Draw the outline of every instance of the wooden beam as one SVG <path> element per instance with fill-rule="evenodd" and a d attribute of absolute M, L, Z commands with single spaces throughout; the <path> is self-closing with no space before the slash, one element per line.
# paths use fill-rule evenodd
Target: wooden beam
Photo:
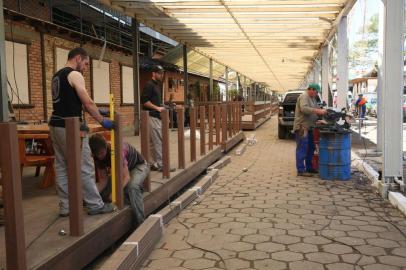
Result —
<path fill-rule="evenodd" d="M 4 213 L 5 233 L 5 241 L 6 261 L 7 269 L 23 270 L 27 269 L 26 254 L 25 241 L 24 222 L 22 206 L 22 196 L 21 179 L 20 162 L 18 150 L 19 149 L 18 144 L 17 127 L 16 123 L 9 123 L 0 123 L 0 135 L 2 139 L 0 141 L 0 156 L 3 192 Z"/>
<path fill-rule="evenodd" d="M 184 131 L 184 109 L 183 107 L 177 109 L 177 115 L 178 135 L 178 168 L 180 169 L 184 169 L 185 167 L 185 150 Z"/>
<path fill-rule="evenodd" d="M 215 114 L 216 120 L 215 118 L 216 134 L 216 145 L 220 145 L 221 143 L 220 144 L 221 124 L 221 108 L 220 104 L 217 104 L 215 107 Z"/>
<path fill-rule="evenodd" d="M 123 157 L 122 153 L 123 141 L 122 126 L 121 117 L 120 113 L 116 112 L 115 112 L 114 116 L 115 122 L 115 130 L 114 128 L 115 135 L 114 133 L 115 145 L 117 150 L 115 154 L 115 171 L 116 177 L 115 175 L 116 183 L 116 202 L 117 208 L 121 210 L 124 206 L 123 181 Z"/>
<path fill-rule="evenodd" d="M 206 142 L 205 126 L 205 121 L 206 117 L 205 110 L 205 106 L 200 106 L 200 144 L 200 155 L 202 156 L 206 154 Z"/>
<path fill-rule="evenodd" d="M 209 111 L 208 115 L 208 119 L 209 137 L 209 150 L 212 150 L 213 148 L 213 109 L 214 109 L 213 105 L 209 105 L 208 107 Z"/>
<path fill-rule="evenodd" d="M 222 117 L 221 122 L 222 120 L 222 143 L 224 146 L 227 140 L 227 103 L 223 103 L 221 106 Z"/>
<path fill-rule="evenodd" d="M 163 163 L 162 172 L 163 178 L 167 178 L 166 179 L 170 178 L 170 152 L 169 131 L 169 111 L 165 109 L 165 110 L 161 111 L 160 116 L 161 114 L 162 128 L 162 155 Z"/>
<path fill-rule="evenodd" d="M 196 161 L 196 109 L 193 107 L 191 107 L 190 110 L 190 142 L 191 160 L 192 162 Z"/>
<path fill-rule="evenodd" d="M 84 234 L 83 219 L 83 206 L 82 191 L 81 168 L 81 147 L 80 128 L 79 117 L 72 117 L 65 120 L 66 132 L 66 142 L 67 150 L 66 148 L 67 158 L 68 190 L 69 200 L 69 210 L 70 232 L 71 236 L 80 236 Z"/>
<path fill-rule="evenodd" d="M 149 117 L 149 112 L 147 111 L 141 111 L 140 132 L 141 130 L 141 153 L 145 160 L 149 162 L 151 161 L 150 158 L 150 138 Z M 144 182 L 144 187 L 145 191 L 150 192 L 152 191 L 151 186 L 151 180 L 150 175 L 148 175 Z"/>

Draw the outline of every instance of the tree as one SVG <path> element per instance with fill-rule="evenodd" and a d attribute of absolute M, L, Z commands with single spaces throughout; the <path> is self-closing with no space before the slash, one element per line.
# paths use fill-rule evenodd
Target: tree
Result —
<path fill-rule="evenodd" d="M 355 42 L 353 46 L 350 49 L 349 55 L 350 69 L 355 70 L 361 70 L 366 71 L 371 69 L 375 66 L 377 62 L 378 48 L 378 36 L 379 18 L 378 14 L 374 14 L 369 21 L 365 26 L 360 28 L 357 34 L 361 36 L 361 39 Z"/>

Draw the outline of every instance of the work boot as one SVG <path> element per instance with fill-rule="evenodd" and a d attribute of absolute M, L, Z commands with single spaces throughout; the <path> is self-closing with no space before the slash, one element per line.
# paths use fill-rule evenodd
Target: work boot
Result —
<path fill-rule="evenodd" d="M 90 209 L 87 211 L 88 215 L 94 215 L 110 213 L 114 211 L 115 211 L 115 206 L 111 203 L 105 203 L 104 206 L 98 209 Z"/>
<path fill-rule="evenodd" d="M 312 177 L 315 175 L 313 173 L 307 172 L 299 172 L 298 171 L 297 176 L 308 177 Z"/>
<path fill-rule="evenodd" d="M 157 164 L 152 164 L 151 166 L 151 170 L 154 171 L 162 172 L 163 171 L 163 167 L 161 165 Z M 176 168 L 172 167 L 169 168 L 170 172 L 172 172 L 176 171 Z"/>
<path fill-rule="evenodd" d="M 315 169 L 310 169 L 306 171 L 309 173 L 316 174 L 320 173 Z"/>

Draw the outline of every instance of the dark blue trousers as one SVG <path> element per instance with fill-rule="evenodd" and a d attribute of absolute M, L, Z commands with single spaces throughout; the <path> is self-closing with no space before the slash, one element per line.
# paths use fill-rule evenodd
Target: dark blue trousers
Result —
<path fill-rule="evenodd" d="M 308 171 L 312 169 L 312 162 L 315 149 L 315 147 L 313 139 L 313 131 L 308 131 L 306 135 L 301 132 L 297 130 L 295 134 L 296 140 L 296 165 L 297 171 L 298 173 L 302 173 Z"/>

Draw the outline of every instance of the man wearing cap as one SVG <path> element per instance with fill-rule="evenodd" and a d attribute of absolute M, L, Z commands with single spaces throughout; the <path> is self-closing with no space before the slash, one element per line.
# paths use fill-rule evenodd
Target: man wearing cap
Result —
<path fill-rule="evenodd" d="M 366 104 L 367 102 L 365 98 L 364 98 L 362 93 L 361 92 L 358 96 L 358 98 L 355 104 L 357 108 L 358 116 L 359 118 L 363 118 L 365 117 L 366 109 Z"/>
<path fill-rule="evenodd" d="M 152 68 L 152 75 L 151 80 L 148 81 L 144 87 L 141 97 L 141 102 L 143 105 L 143 109 L 149 111 L 150 141 L 153 162 L 151 165 L 151 169 L 157 171 L 162 171 L 162 126 L 160 113 L 164 110 L 162 99 L 162 93 L 160 85 L 163 79 L 164 74 L 164 70 L 162 66 L 158 65 L 154 65 Z"/>
<path fill-rule="evenodd" d="M 309 177 L 318 172 L 312 167 L 312 161 L 315 148 L 312 129 L 317 119 L 317 115 L 322 115 L 326 114 L 326 110 L 318 108 L 316 98 L 321 87 L 315 83 L 311 83 L 303 94 L 300 95 L 296 103 L 294 124 L 293 129 L 295 135 L 297 147 L 296 148 L 296 161 L 297 175 Z"/>

